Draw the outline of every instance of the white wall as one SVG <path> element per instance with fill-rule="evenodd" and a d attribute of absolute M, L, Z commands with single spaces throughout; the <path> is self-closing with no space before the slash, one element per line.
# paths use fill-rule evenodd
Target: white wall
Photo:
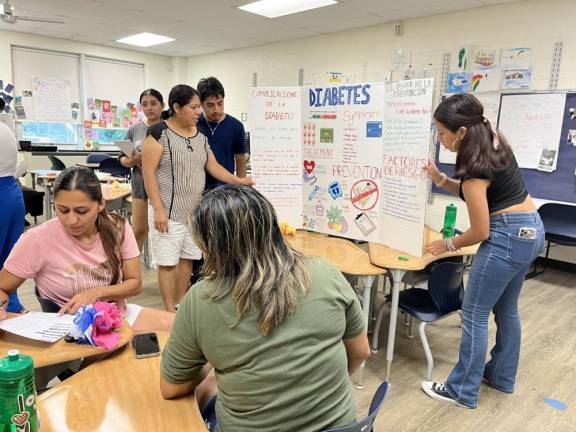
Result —
<path fill-rule="evenodd" d="M 12 82 L 12 69 L 11 46 L 14 45 L 32 48 L 45 49 L 78 54 L 82 54 L 124 61 L 140 63 L 145 65 L 145 86 L 155 88 L 161 92 L 166 98 L 172 86 L 186 77 L 186 60 L 182 58 L 151 55 L 139 52 L 114 48 L 62 39 L 41 36 L 30 34 L 7 31 L 0 31 L 0 78 L 7 82 Z"/>
<path fill-rule="evenodd" d="M 576 13 L 576 3 L 571 0 L 534 0 L 495 6 L 404 21 L 404 36 L 394 38 L 392 25 L 388 24 L 344 32 L 189 58 L 187 68 L 189 84 L 195 85 L 199 78 L 214 74 L 222 81 L 227 92 L 226 111 L 238 117 L 248 110 L 248 88 L 252 86 L 253 73 L 257 74 L 259 86 L 283 86 L 298 85 L 298 72 L 301 67 L 304 71 L 304 83 L 325 84 L 328 71 L 339 71 L 350 81 L 377 81 L 383 79 L 385 72 L 391 69 L 390 60 L 393 49 L 411 50 L 413 68 L 417 71 L 426 68 L 437 69 L 436 78 L 440 77 L 443 52 L 454 52 L 461 43 L 500 48 L 525 46 L 534 49 L 534 68 L 533 89 L 547 90 L 552 60 L 552 50 L 555 42 L 564 42 L 559 89 L 576 88 L 576 44 L 574 38 L 574 17 Z M 458 198 L 435 196 L 433 204 L 429 206 L 427 221 L 434 228 L 441 227 L 445 205 L 451 202 L 459 205 L 458 227 L 463 230 L 469 225 L 465 206 Z M 576 262 L 576 248 L 556 248 L 551 251 L 552 258 Z M 249 118 L 246 125 L 249 130 Z"/>

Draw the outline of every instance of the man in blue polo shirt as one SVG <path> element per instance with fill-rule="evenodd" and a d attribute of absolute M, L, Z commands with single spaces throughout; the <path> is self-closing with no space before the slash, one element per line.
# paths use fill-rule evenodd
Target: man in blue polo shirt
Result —
<path fill-rule="evenodd" d="M 201 104 L 204 112 L 200 115 L 197 125 L 198 129 L 207 137 L 211 148 L 218 162 L 231 173 L 235 173 L 239 177 L 246 177 L 246 161 L 245 132 L 242 123 L 231 115 L 224 113 L 224 100 L 225 94 L 223 86 L 217 78 L 210 77 L 199 80 L 197 87 Z M 210 190 L 223 184 L 206 172 L 206 189 Z"/>

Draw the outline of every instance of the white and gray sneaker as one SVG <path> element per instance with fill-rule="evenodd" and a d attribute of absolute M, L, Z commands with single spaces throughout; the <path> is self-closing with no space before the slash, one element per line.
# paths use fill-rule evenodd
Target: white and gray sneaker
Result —
<path fill-rule="evenodd" d="M 451 397 L 447 391 L 444 382 L 423 381 L 421 385 L 422 390 L 429 396 L 437 400 L 454 404 L 458 406 L 471 409 L 471 407 L 464 405 L 459 402 Z"/>

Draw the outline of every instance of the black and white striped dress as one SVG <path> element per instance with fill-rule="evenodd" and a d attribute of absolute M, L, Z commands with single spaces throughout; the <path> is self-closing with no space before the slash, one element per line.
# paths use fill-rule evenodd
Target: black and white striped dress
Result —
<path fill-rule="evenodd" d="M 184 137 L 174 132 L 164 121 L 149 128 L 147 134 L 152 136 L 164 149 L 156 173 L 156 177 L 159 187 L 161 201 L 167 213 L 170 220 L 182 223 L 187 223 L 195 207 L 201 198 L 205 185 L 205 167 L 208 157 L 212 153 L 206 137 L 200 132 L 191 137 Z"/>

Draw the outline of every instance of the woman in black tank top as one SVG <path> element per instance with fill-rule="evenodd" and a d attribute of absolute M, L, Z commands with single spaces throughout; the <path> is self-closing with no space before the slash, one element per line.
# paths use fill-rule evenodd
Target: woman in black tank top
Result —
<path fill-rule="evenodd" d="M 544 248 L 544 230 L 535 206 L 527 191 L 511 148 L 502 135 L 494 130 L 483 114 L 483 106 L 473 95 L 459 94 L 445 99 L 434 112 L 435 126 L 442 145 L 457 155 L 454 177 L 449 178 L 430 161 L 426 168 L 431 179 L 454 195 L 459 195 L 466 201 L 471 227 L 459 236 L 430 243 L 426 249 L 433 255 L 480 243 L 469 277 L 462 305 L 462 337 L 458 362 L 445 382 L 423 381 L 422 390 L 435 399 L 470 408 L 477 406 L 480 381 L 505 393 L 513 393 L 520 352 L 521 326 L 518 310 L 518 298 L 525 275 L 531 263 Z M 488 317 L 493 310 L 497 327 L 496 343 L 491 352 L 491 360 L 485 364 L 485 359 L 488 341 Z"/>

